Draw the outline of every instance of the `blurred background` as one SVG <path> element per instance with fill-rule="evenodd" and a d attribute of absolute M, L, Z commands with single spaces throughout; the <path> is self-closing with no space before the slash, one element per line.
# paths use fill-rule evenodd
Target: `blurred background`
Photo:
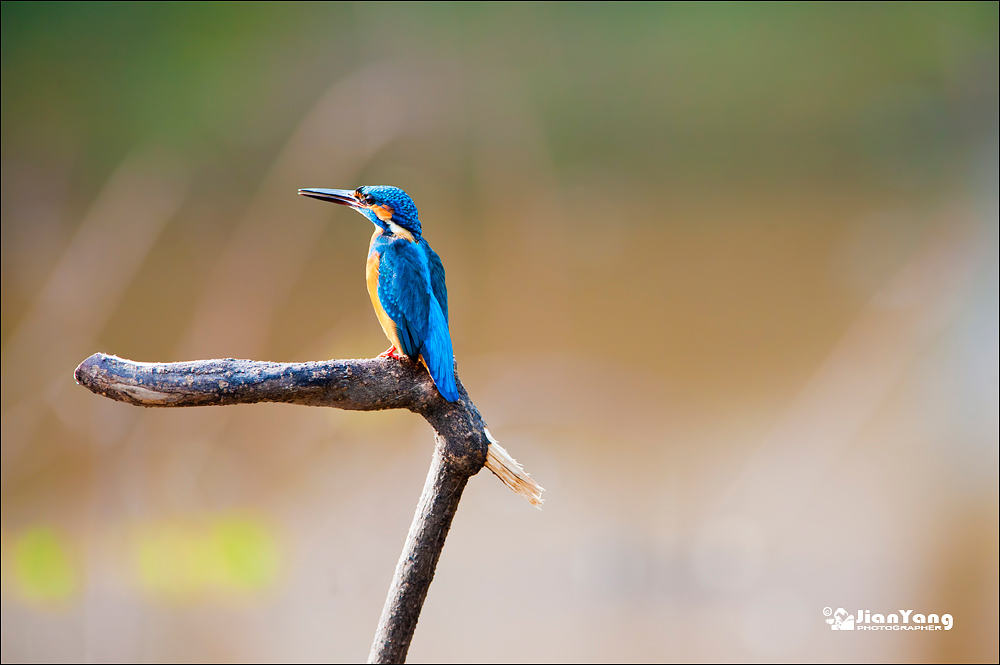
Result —
<path fill-rule="evenodd" d="M 412 644 L 410 661 L 998 660 L 998 4 L 896 4 L 51 4 L 4 2 L 2 23 L 2 655 L 5 661 L 359 661 L 365 657 L 430 459 L 433 432 L 420 417 L 404 412 L 356 413 L 274 404 L 148 411 L 97 397 L 73 382 L 75 365 L 97 350 L 147 362 L 235 356 L 284 362 L 374 355 L 387 348 L 362 277 L 371 226 L 356 214 L 295 195 L 297 188 L 393 184 L 408 190 L 448 271 L 452 333 L 462 379 L 499 440 L 548 491 L 540 513 L 484 472 L 470 481 Z M 823 607 L 953 614 L 948 633 L 837 633 L 824 622 Z"/>

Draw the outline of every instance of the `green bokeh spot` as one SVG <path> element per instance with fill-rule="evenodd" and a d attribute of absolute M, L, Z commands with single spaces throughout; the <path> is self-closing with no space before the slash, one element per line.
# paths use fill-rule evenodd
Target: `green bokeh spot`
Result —
<path fill-rule="evenodd" d="M 248 519 L 231 518 L 220 520 L 216 525 L 213 533 L 220 556 L 221 572 L 231 588 L 247 590 L 259 590 L 271 585 L 277 576 L 278 563 L 277 548 L 270 530 L 260 522 Z"/>
<path fill-rule="evenodd" d="M 47 527 L 36 527 L 27 531 L 17 539 L 14 548 L 14 572 L 21 588 L 26 596 L 31 599 L 44 601 L 65 600 L 75 593 L 77 586 L 74 572 L 68 552 L 60 539 L 52 529 Z"/>

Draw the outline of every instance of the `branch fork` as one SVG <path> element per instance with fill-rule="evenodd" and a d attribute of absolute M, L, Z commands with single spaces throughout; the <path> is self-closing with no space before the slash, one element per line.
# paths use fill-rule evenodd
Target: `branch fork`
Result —
<path fill-rule="evenodd" d="M 407 409 L 424 417 L 435 430 L 435 447 L 429 471 L 377 629 L 368 662 L 404 662 L 415 627 L 449 529 L 468 479 L 486 466 L 510 488 L 540 508 L 542 490 L 494 438 L 456 375 L 460 399 L 452 404 L 442 399 L 425 369 L 414 361 L 385 358 L 288 363 L 225 359 L 170 363 L 144 363 L 99 353 L 89 357 L 74 371 L 77 382 L 97 394 L 112 399 L 144 407 L 176 407 L 226 405 L 242 403 L 279 402 L 357 410 Z"/>

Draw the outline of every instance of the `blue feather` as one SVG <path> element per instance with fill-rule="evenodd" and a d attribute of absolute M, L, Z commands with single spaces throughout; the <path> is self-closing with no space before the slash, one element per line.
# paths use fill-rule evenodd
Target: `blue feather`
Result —
<path fill-rule="evenodd" d="M 429 268 L 431 285 L 433 293 L 441 307 L 446 324 L 449 320 L 448 311 L 448 297 L 443 264 L 439 256 L 422 238 L 421 244 L 426 247 L 429 261 Z"/>
<path fill-rule="evenodd" d="M 435 383 L 443 397 L 448 401 L 453 402 L 459 399 L 454 372 L 454 361 L 453 350 L 448 325 L 443 311 L 436 297 L 432 297 L 430 303 L 429 334 L 421 350 L 421 354 Z"/>
<path fill-rule="evenodd" d="M 421 356 L 441 394 L 447 401 L 455 401 L 459 398 L 454 373 L 454 358 L 447 318 L 447 292 L 444 283 L 444 271 L 439 258 L 422 238 L 416 243 L 386 235 L 378 235 L 373 240 L 372 249 L 380 254 L 379 271 L 378 298 L 386 313 L 396 325 L 396 331 L 404 354 L 415 359 Z M 443 306 L 438 294 L 444 299 Z"/>
<path fill-rule="evenodd" d="M 382 235 L 375 242 L 380 255 L 378 297 L 387 314 L 397 326 L 397 333 L 402 346 L 400 350 L 409 357 L 416 358 L 427 335 L 430 306 L 429 278 L 425 258 L 416 244 Z"/>

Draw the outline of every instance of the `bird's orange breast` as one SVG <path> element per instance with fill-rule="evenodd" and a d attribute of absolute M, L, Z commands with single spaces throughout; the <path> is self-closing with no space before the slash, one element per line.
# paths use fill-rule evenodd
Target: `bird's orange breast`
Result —
<path fill-rule="evenodd" d="M 376 251 L 370 250 L 366 265 L 366 282 L 372 304 L 385 335 L 398 352 L 405 353 L 399 340 L 396 324 L 388 315 L 380 300 L 378 292 L 380 256 Z M 377 229 L 372 238 L 373 242 L 381 233 Z"/>

